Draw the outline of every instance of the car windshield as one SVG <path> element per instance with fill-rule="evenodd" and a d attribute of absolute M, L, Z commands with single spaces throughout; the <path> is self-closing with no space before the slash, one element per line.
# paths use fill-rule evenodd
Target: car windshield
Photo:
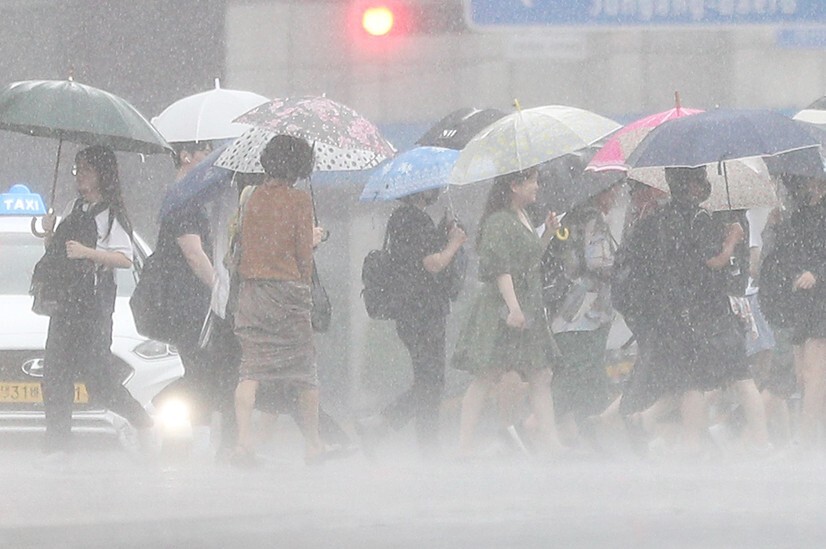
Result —
<path fill-rule="evenodd" d="M 0 235 L 0 295 L 25 295 L 29 293 L 31 278 L 34 266 L 44 253 L 43 241 L 30 234 L 20 233 L 6 233 Z M 117 269 L 117 281 L 118 295 L 127 297 L 131 295 L 135 285 L 135 280 L 132 269 Z"/>

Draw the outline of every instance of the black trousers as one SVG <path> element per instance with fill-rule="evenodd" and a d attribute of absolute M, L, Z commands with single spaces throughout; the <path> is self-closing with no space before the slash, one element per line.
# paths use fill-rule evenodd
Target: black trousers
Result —
<path fill-rule="evenodd" d="M 52 316 L 50 320 L 45 350 L 45 364 L 42 388 L 46 421 L 45 450 L 49 452 L 70 449 L 73 402 L 75 394 L 74 383 L 81 380 L 85 383 L 91 403 L 108 409 L 124 417 L 137 429 L 152 426 L 152 419 L 141 405 L 122 384 L 112 365 L 113 357 L 111 352 L 112 334 L 112 315 L 114 308 L 116 289 L 113 275 L 105 272 L 98 281 L 93 302 L 74 307 L 60 314 Z"/>
<path fill-rule="evenodd" d="M 445 350 L 446 328 L 445 315 L 416 315 L 396 320 L 396 329 L 398 335 L 410 354 L 413 371 L 413 385 L 383 410 L 382 414 L 394 429 L 400 429 L 415 417 L 417 441 L 422 449 L 432 448 L 438 445 L 439 417 L 445 382 Z"/>

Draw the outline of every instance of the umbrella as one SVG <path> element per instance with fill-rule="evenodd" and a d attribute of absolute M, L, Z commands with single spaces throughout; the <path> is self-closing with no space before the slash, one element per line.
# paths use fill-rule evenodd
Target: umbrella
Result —
<path fill-rule="evenodd" d="M 268 98 L 251 92 L 220 88 L 219 82 L 216 78 L 215 89 L 195 94 L 178 100 L 170 105 L 151 121 L 168 142 L 193 142 L 233 139 L 241 135 L 249 126 L 232 122 L 235 118 L 255 107 L 267 102 Z"/>
<path fill-rule="evenodd" d="M 159 218 L 162 219 L 194 200 L 200 200 L 207 201 L 213 198 L 222 187 L 229 184 L 235 172 L 213 164 L 229 145 L 224 146 L 216 149 L 195 166 L 182 178 L 169 188 L 161 204 Z"/>
<path fill-rule="evenodd" d="M 0 88 L 0 129 L 34 136 L 58 139 L 58 149 L 51 195 L 50 204 L 54 201 L 62 144 L 64 140 L 90 145 L 99 144 L 106 145 L 115 150 L 148 154 L 168 152 L 169 146 L 153 126 L 127 101 L 111 93 L 75 82 L 70 79 L 65 81 L 30 81 L 16 82 Z"/>
<path fill-rule="evenodd" d="M 330 148 L 325 153 L 325 159 L 318 168 L 323 171 L 358 170 L 374 166 L 395 154 L 395 148 L 382 137 L 377 127 L 352 109 L 325 97 L 304 96 L 295 98 L 276 99 L 255 108 L 235 120 L 236 122 L 245 123 L 279 134 L 293 135 L 315 144 L 319 153 L 321 144 Z M 368 165 L 364 166 L 364 158 L 370 158 Z"/>
<path fill-rule="evenodd" d="M 826 96 L 824 96 L 796 114 L 793 119 L 823 127 L 826 130 Z"/>
<path fill-rule="evenodd" d="M 600 150 L 594 155 L 586 169 L 595 171 L 610 170 L 627 171 L 626 160 L 630 152 L 634 150 L 649 132 L 666 121 L 703 112 L 702 110 L 682 108 L 679 103 L 679 95 L 677 95 L 677 103 L 675 108 L 640 119 L 625 126 L 608 139 Z"/>
<path fill-rule="evenodd" d="M 541 165 L 539 169 L 539 180 L 540 188 L 536 210 L 542 212 L 552 211 L 557 212 L 568 212 L 604 191 L 622 182 L 625 177 L 625 172 L 613 170 L 597 171 L 585 170 L 585 166 L 594 153 L 595 149 L 586 149 L 577 153 L 567 155 Z"/>
<path fill-rule="evenodd" d="M 700 206 L 711 211 L 736 210 L 758 207 L 775 207 L 780 205 L 776 185 L 770 174 L 766 163 L 758 157 L 729 161 L 718 165 L 711 165 L 707 167 L 708 178 L 711 183 L 711 196 Z M 629 178 L 668 193 L 669 189 L 665 179 L 664 168 L 657 167 L 631 169 L 627 174 Z"/>
<path fill-rule="evenodd" d="M 260 154 L 267 144 L 277 133 L 263 128 L 251 127 L 237 139 L 218 156 L 214 165 L 241 173 L 265 173 L 260 163 Z M 380 162 L 374 153 L 360 150 L 347 152 L 336 147 L 322 142 L 315 142 L 314 147 L 316 164 L 314 170 L 319 171 L 342 171 L 367 169 L 377 166 Z"/>
<path fill-rule="evenodd" d="M 428 190 L 447 186 L 451 170 L 459 154 L 457 150 L 427 146 L 414 148 L 386 161 L 376 169 L 369 179 L 360 197 L 360 201 L 388 201 Z"/>
<path fill-rule="evenodd" d="M 628 158 L 627 163 L 630 167 L 696 167 L 728 160 L 760 156 L 770 156 L 792 151 L 819 146 L 818 142 L 806 130 L 789 118 L 778 113 L 766 110 L 719 109 L 665 122 L 650 132 Z"/>
<path fill-rule="evenodd" d="M 418 145 L 440 147 L 460 150 L 464 148 L 472 137 L 487 126 L 505 116 L 505 113 L 497 109 L 462 108 L 452 112 L 443 118 L 427 131 L 416 143 Z"/>
<path fill-rule="evenodd" d="M 546 106 L 517 111 L 498 120 L 478 133 L 461 152 L 452 173 L 452 183 L 461 185 L 486 180 L 502 175 L 523 170 L 587 147 L 620 128 L 616 122 L 589 111 L 567 106 Z"/>

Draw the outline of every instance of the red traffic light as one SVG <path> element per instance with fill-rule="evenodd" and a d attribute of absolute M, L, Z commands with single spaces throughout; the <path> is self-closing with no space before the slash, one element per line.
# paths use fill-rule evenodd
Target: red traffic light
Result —
<path fill-rule="evenodd" d="M 384 36 L 388 34 L 392 31 L 395 24 L 395 13 L 389 6 L 381 5 L 371 6 L 364 8 L 361 19 L 361 23 L 362 27 L 366 33 L 372 36 Z"/>

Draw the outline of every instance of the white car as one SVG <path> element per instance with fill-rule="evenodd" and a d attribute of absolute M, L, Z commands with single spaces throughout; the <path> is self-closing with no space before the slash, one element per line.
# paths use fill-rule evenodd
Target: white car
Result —
<path fill-rule="evenodd" d="M 32 301 L 29 290 L 33 268 L 44 252 L 43 240 L 31 234 L 31 216 L 44 214 L 41 197 L 29 193 L 25 186 L 15 185 L 8 193 L 0 195 L 0 432 L 43 431 L 45 427 L 40 381 L 43 374 L 43 357 L 49 318 L 31 312 Z M 165 387 L 182 376 L 184 369 L 176 350 L 167 344 L 147 339 L 137 333 L 129 305 L 129 298 L 134 288 L 137 276 L 134 269 L 118 269 L 117 274 L 118 293 L 113 318 L 113 341 L 114 367 L 128 390 L 151 414 L 158 416 L 150 401 Z M 120 416 L 91 404 L 82 379 L 76 383 L 72 431 L 117 434 L 126 422 Z M 147 245 L 136 235 L 136 258 L 139 265 L 149 252 Z"/>

